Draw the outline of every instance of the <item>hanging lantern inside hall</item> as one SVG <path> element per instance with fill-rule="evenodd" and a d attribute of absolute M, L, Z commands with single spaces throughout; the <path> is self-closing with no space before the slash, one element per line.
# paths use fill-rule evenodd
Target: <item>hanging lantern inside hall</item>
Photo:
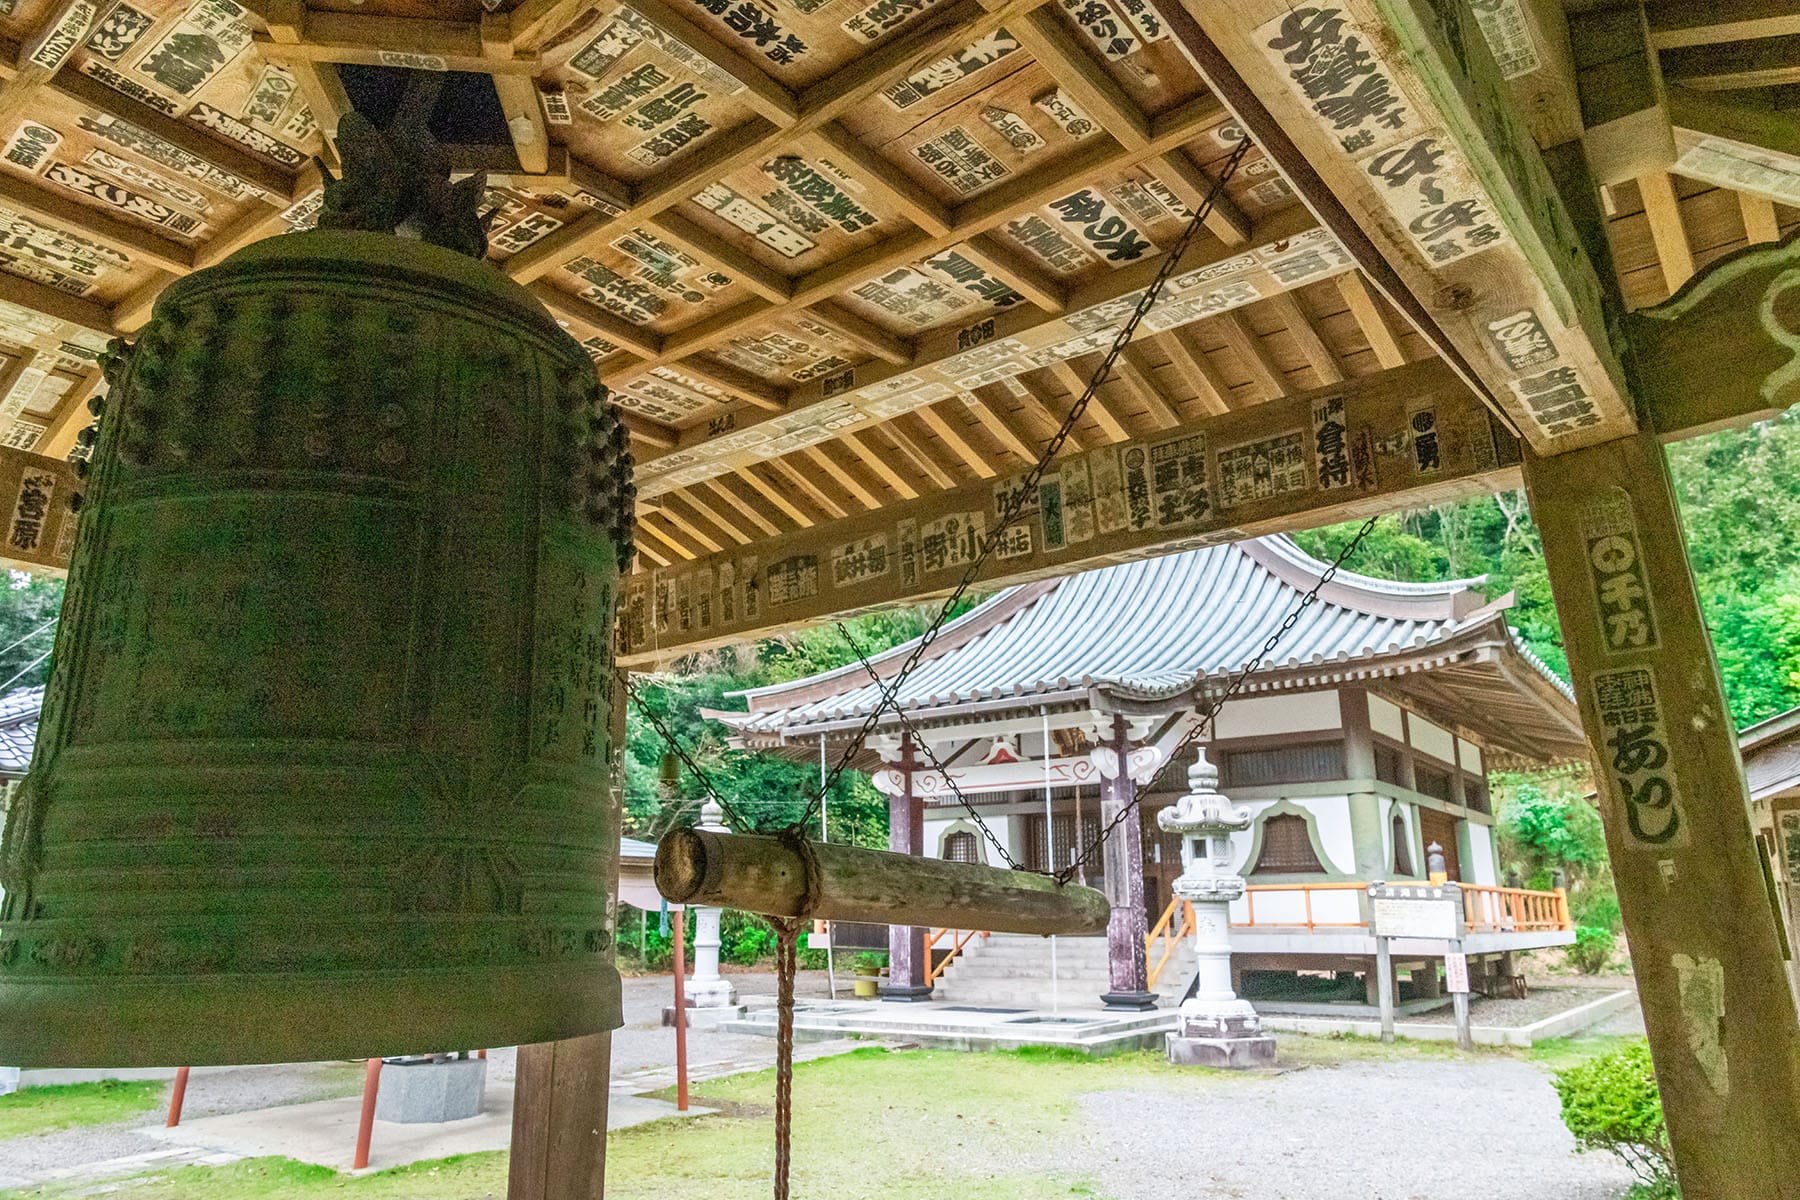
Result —
<path fill-rule="evenodd" d="M 352 113 L 339 131 L 347 178 L 329 185 L 322 229 L 264 240 L 167 288 L 135 347 L 115 352 L 35 757 L 0 849 L 0 1064 L 112 1066 L 259 1062 L 457 1050 L 587 1035 L 619 1024 L 619 985 L 611 954 L 617 823 L 610 797 L 613 606 L 629 548 L 632 499 L 625 435 L 584 352 L 528 293 L 485 262 L 480 180 L 451 186 L 441 152 L 421 138 L 379 133 Z"/>

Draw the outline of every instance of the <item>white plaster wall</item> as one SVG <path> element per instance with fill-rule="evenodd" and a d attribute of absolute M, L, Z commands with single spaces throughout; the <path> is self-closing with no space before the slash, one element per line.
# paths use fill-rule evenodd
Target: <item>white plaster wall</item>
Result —
<path fill-rule="evenodd" d="M 1328 860 L 1323 864 L 1331 871 L 1347 874 L 1353 871 L 1355 862 L 1354 836 L 1347 795 L 1320 797 L 1297 798 L 1293 802 L 1297 807 L 1307 810 L 1314 818 L 1320 844 Z"/>
<path fill-rule="evenodd" d="M 1417 813 L 1414 806 L 1400 801 L 1389 800 L 1384 803 L 1382 814 L 1382 825 L 1384 856 L 1384 868 L 1391 866 L 1394 860 L 1393 818 L 1396 811 L 1400 814 L 1406 829 L 1406 842 L 1409 864 L 1413 869 L 1412 875 L 1417 875 L 1422 869 L 1418 847 Z"/>
<path fill-rule="evenodd" d="M 1405 743 L 1405 734 L 1401 708 L 1379 696 L 1370 693 L 1368 700 L 1371 729 L 1398 742 Z"/>
<path fill-rule="evenodd" d="M 1462 767 L 1466 770 L 1477 775 L 1484 775 L 1483 761 L 1480 748 L 1471 742 L 1458 738 L 1458 751 Z"/>
<path fill-rule="evenodd" d="M 1456 762 L 1455 749 L 1455 738 L 1449 731 L 1409 712 L 1407 722 L 1412 747 L 1453 766 Z"/>
<path fill-rule="evenodd" d="M 1005 866 L 992 845 L 966 813 L 954 814 L 947 813 L 937 818 L 927 817 L 923 823 L 924 844 L 929 857 L 944 858 L 944 839 L 949 832 L 959 828 L 966 829 L 975 835 L 983 863 L 994 866 Z M 997 839 L 1012 853 L 1011 838 L 1012 821 L 1005 816 L 983 812 L 983 818 Z"/>
<path fill-rule="evenodd" d="M 1338 695 L 1335 691 L 1234 699 L 1224 706 L 1217 718 L 1216 735 L 1220 739 L 1315 731 L 1336 730 L 1342 726 Z"/>
<path fill-rule="evenodd" d="M 1497 856 L 1489 826 L 1472 821 L 1464 821 L 1469 844 L 1471 862 L 1467 869 L 1472 878 L 1466 881 L 1479 885 L 1493 886 L 1498 884 Z"/>

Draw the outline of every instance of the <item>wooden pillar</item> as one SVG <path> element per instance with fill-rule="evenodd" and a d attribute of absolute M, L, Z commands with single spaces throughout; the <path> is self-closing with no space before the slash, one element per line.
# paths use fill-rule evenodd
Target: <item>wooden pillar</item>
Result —
<path fill-rule="evenodd" d="M 609 1106 L 611 1032 L 570 1039 L 519 1046 L 517 1056 L 507 1200 L 603 1200 L 606 1138 Z M 614 833 L 608 852 L 616 862 L 626 734 L 626 675 L 620 671 L 613 691 L 610 718 L 610 743 Z"/>
<path fill-rule="evenodd" d="M 1111 908 L 1108 928 L 1109 990 L 1101 996 L 1107 1008 L 1145 1011 L 1156 1007 L 1157 995 L 1148 989 L 1145 939 L 1147 931 L 1144 890 L 1141 819 L 1136 811 L 1124 818 L 1102 845 L 1105 867 L 1104 891 Z M 1127 760 L 1131 747 L 1123 715 L 1113 715 L 1110 742 L 1117 766 L 1113 777 L 1102 777 L 1100 829 L 1108 829 L 1119 814 L 1134 804 L 1138 787 L 1128 771 Z"/>
<path fill-rule="evenodd" d="M 925 982 L 926 962 L 925 931 L 923 927 L 892 925 L 890 929 L 890 955 L 888 981 L 879 988 L 882 999 L 902 1001 L 926 1001 L 933 990 Z M 903 782 L 901 791 L 889 799 L 890 817 L 889 850 L 921 857 L 924 853 L 923 807 L 914 790 L 913 778 L 917 765 L 911 734 L 902 734 L 899 767 Z"/>
<path fill-rule="evenodd" d="M 1800 1196 L 1800 1034 L 1754 846 L 1736 738 L 1690 572 L 1664 452 L 1652 433 L 1644 433 L 1525 464 L 1532 511 L 1539 526 L 1586 734 L 1594 760 L 1611 861 L 1683 1193 L 1694 1198 Z"/>

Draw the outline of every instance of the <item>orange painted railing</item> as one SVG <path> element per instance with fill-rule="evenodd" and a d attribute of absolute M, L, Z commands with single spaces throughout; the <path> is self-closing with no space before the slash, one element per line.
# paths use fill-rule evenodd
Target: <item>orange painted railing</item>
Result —
<path fill-rule="evenodd" d="M 1299 884 L 1251 884 L 1246 887 L 1245 894 L 1247 905 L 1246 920 L 1231 922 L 1234 928 L 1257 927 L 1305 928 L 1310 931 L 1320 928 L 1352 928 L 1366 926 L 1366 920 L 1360 918 L 1353 921 L 1328 921 L 1315 919 L 1313 900 L 1315 893 L 1332 892 L 1366 892 L 1368 884 L 1360 881 L 1346 881 Z M 1256 899 L 1259 894 L 1272 895 L 1277 893 L 1302 895 L 1303 912 L 1299 920 L 1268 919 L 1258 922 L 1256 914 Z"/>
<path fill-rule="evenodd" d="M 1194 913 L 1191 903 L 1179 897 L 1173 897 L 1156 924 L 1147 934 L 1145 940 L 1147 967 L 1147 988 L 1154 989 L 1158 979 L 1184 938 L 1194 933 Z"/>
<path fill-rule="evenodd" d="M 1472 932 L 1568 931 L 1573 929 L 1565 888 L 1545 891 L 1462 884 L 1465 926 Z"/>
<path fill-rule="evenodd" d="M 972 939 L 978 936 L 984 938 L 989 936 L 988 931 L 961 931 L 945 928 L 928 930 L 924 948 L 925 962 L 925 984 L 928 988 L 944 970 L 963 950 Z M 933 949 L 945 934 L 954 934 L 952 945 L 947 955 L 934 964 Z"/>

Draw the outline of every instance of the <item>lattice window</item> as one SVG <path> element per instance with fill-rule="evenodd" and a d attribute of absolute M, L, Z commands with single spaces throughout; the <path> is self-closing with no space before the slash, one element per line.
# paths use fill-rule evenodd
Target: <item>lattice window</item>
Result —
<path fill-rule="evenodd" d="M 942 859 L 953 862 L 978 864 L 982 861 L 979 844 L 975 834 L 964 829 L 950 833 L 944 838 Z"/>
<path fill-rule="evenodd" d="M 1436 769 L 1415 761 L 1414 768 L 1414 790 L 1437 799 L 1449 802 L 1454 798 L 1452 778 L 1448 772 Z"/>
<path fill-rule="evenodd" d="M 1375 772 L 1377 780 L 1396 786 L 1404 786 L 1404 765 L 1403 754 L 1399 749 L 1377 741 L 1374 745 Z"/>
<path fill-rule="evenodd" d="M 1264 822 L 1261 848 L 1253 873 L 1323 874 L 1325 870 L 1313 848 L 1305 818 L 1295 814 L 1282 814 L 1270 817 Z"/>
<path fill-rule="evenodd" d="M 1225 788 L 1343 780 L 1345 768 L 1342 742 L 1333 741 L 1267 748 L 1229 751 L 1224 755 L 1223 772 Z"/>

